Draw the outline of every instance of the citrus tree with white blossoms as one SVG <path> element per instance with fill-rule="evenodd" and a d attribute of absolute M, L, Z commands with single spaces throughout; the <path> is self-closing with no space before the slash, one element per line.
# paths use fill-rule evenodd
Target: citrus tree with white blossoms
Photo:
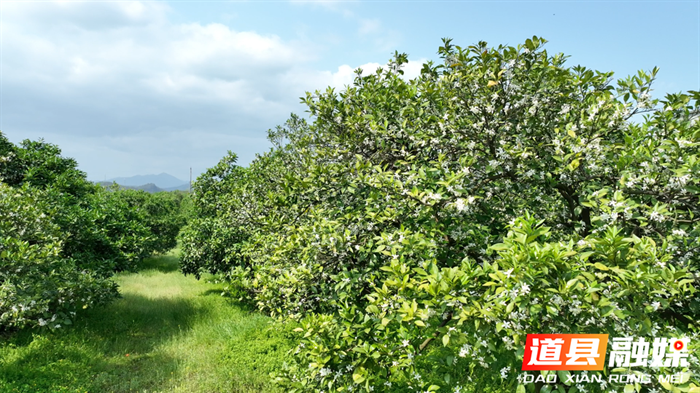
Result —
<path fill-rule="evenodd" d="M 92 271 L 80 269 L 74 261 L 62 255 L 61 232 L 59 227 L 45 214 L 46 202 L 42 200 L 41 192 L 29 188 L 15 189 L 0 182 L 0 264 L 0 332 L 7 329 L 28 326 L 43 326 L 54 329 L 71 324 L 74 317 L 79 310 L 108 302 L 117 296 L 117 284 Z"/>
<path fill-rule="evenodd" d="M 699 92 L 690 92 L 653 100 L 651 90 L 657 69 L 611 83 L 613 74 L 565 66 L 566 55 L 548 55 L 542 39 L 534 37 L 518 47 L 489 47 L 484 42 L 463 49 L 446 40 L 439 50 L 444 64 L 426 63 L 419 77 L 408 82 L 402 76 L 407 56 L 398 52 L 387 68 L 366 76 L 359 73 L 353 85 L 341 92 L 308 93 L 305 98 L 313 123 L 295 117 L 269 134 L 275 148 L 241 169 L 230 156 L 196 182 L 194 204 L 202 213 L 184 237 L 183 269 L 220 273 L 266 312 L 299 322 L 300 341 L 293 363 L 275 378 L 287 391 L 546 391 L 553 388 L 561 392 L 667 389 L 696 389 L 697 376 L 680 386 L 617 386 L 521 385 L 518 380 L 526 333 L 606 333 L 616 336 L 689 337 L 697 349 L 697 322 L 700 318 L 698 241 L 700 204 L 698 198 Z M 205 253 L 187 239 L 199 239 L 218 245 Z M 698 372 L 697 351 L 684 371 Z"/>
<path fill-rule="evenodd" d="M 107 190 L 88 181 L 85 173 L 77 169 L 77 163 L 74 159 L 63 157 L 58 146 L 41 141 L 26 140 L 15 146 L 0 132 L 0 332 L 25 327 L 45 327 L 54 329 L 71 324 L 78 312 L 86 308 L 104 304 L 118 296 L 116 283 L 109 279 L 115 271 L 136 269 L 140 260 L 154 252 L 163 252 L 174 247 L 179 229 L 187 218 L 178 213 L 181 198 L 171 195 L 154 195 L 132 190 Z"/>

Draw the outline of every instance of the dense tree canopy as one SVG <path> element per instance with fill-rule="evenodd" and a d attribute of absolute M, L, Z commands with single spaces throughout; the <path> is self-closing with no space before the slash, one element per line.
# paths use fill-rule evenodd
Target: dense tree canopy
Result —
<path fill-rule="evenodd" d="M 490 47 L 484 42 L 463 49 L 446 40 L 439 50 L 444 64 L 426 63 L 419 77 L 408 82 L 402 76 L 407 56 L 397 53 L 387 69 L 357 79 L 343 92 L 308 93 L 304 100 L 313 119 L 311 124 L 295 116 L 269 134 L 276 148 L 256 159 L 248 168 L 237 167 L 232 153 L 195 182 L 195 218 L 183 234 L 183 271 L 197 274 L 204 271 L 223 274 L 234 287 L 247 293 L 262 310 L 301 322 L 302 339 L 294 364 L 277 378 L 289 391 L 452 391 L 484 391 L 485 386 L 503 386 L 507 392 L 516 388 L 526 333 L 608 333 L 615 336 L 690 336 L 697 347 L 700 213 L 698 195 L 699 93 L 672 94 L 659 101 L 650 95 L 657 69 L 611 83 L 613 74 L 566 66 L 564 54 L 549 55 L 543 47 L 544 40 L 534 37 L 518 47 Z M 697 355 L 691 361 L 691 370 L 698 370 Z M 579 389 L 559 384 L 560 391 Z M 593 385 L 600 390 L 621 388 Z"/>
<path fill-rule="evenodd" d="M 117 295 L 116 284 L 94 272 L 80 269 L 73 260 L 61 255 L 61 231 L 44 212 L 45 203 L 42 199 L 42 193 L 29 188 L 15 189 L 0 182 L 0 276 L 0 329 L 30 325 L 46 326 L 57 328 L 70 323 L 77 310 L 109 301 Z"/>
<path fill-rule="evenodd" d="M 0 330 L 25 326 L 46 326 L 54 328 L 70 323 L 77 310 L 104 303 L 118 296 L 116 284 L 109 279 L 115 271 L 136 270 L 139 261 L 155 252 L 164 252 L 175 246 L 177 234 L 186 220 L 179 210 L 184 197 L 174 194 L 152 195 L 141 191 L 107 190 L 86 180 L 86 174 L 78 169 L 76 160 L 62 156 L 59 147 L 42 141 L 24 141 L 18 146 L 11 143 L 0 132 Z"/>

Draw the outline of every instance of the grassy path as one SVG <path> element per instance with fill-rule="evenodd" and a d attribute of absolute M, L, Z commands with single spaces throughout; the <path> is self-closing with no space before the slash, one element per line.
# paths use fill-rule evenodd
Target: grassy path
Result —
<path fill-rule="evenodd" d="M 178 271 L 176 255 L 170 254 L 147 260 L 139 273 L 121 274 L 116 276 L 123 298 L 105 307 L 89 310 L 81 314 L 74 325 L 56 333 L 34 330 L 25 330 L 0 338 L 0 392 L 34 393 L 39 392 L 106 392 L 275 392 L 269 384 L 269 373 L 281 365 L 291 344 L 282 333 L 271 327 L 269 318 L 255 313 L 221 296 L 221 287 L 183 275 Z"/>

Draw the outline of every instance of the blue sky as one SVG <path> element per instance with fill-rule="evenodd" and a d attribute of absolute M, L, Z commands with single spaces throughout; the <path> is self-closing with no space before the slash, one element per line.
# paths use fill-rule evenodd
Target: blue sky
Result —
<path fill-rule="evenodd" d="M 655 97 L 670 92 L 700 89 L 700 1 L 690 1 L 281 1 L 199 2 L 7 1 L 0 2 L 2 89 L 0 129 L 12 142 L 41 138 L 59 145 L 66 156 L 74 157 L 91 180 L 166 172 L 186 180 L 191 166 L 195 175 L 214 165 L 229 149 L 237 153 L 243 166 L 270 147 L 265 132 L 284 122 L 292 112 L 303 115 L 305 109 L 298 101 L 305 91 L 324 90 L 328 86 L 340 88 L 352 81 L 352 69 L 360 67 L 370 72 L 386 62 L 396 50 L 410 54 L 407 75 L 415 76 L 424 60 L 439 60 L 436 53 L 443 37 L 450 37 L 456 45 L 467 46 L 483 40 L 491 44 L 517 45 L 535 34 L 548 40 L 547 51 L 569 54 L 568 64 L 613 72 L 619 77 L 658 66 L 661 70 L 655 86 Z"/>

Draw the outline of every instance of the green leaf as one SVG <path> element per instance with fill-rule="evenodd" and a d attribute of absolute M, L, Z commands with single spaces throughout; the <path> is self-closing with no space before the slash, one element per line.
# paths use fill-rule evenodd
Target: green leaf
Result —
<path fill-rule="evenodd" d="M 597 262 L 593 265 L 600 270 L 607 271 L 609 270 L 609 268 L 601 263 Z"/>
<path fill-rule="evenodd" d="M 578 278 L 573 278 L 575 279 L 572 279 L 567 282 L 565 287 L 568 289 L 572 288 L 579 282 Z"/>
<path fill-rule="evenodd" d="M 659 381 L 659 382 L 665 389 L 669 391 L 673 391 L 674 387 L 668 382 L 663 381 Z"/>
<path fill-rule="evenodd" d="M 510 248 L 511 247 L 506 244 L 502 243 L 491 245 L 490 248 L 496 251 L 500 251 L 505 250 Z"/>
<path fill-rule="evenodd" d="M 442 338 L 442 342 L 444 346 L 446 346 L 448 345 L 450 340 L 450 336 L 447 334 L 445 334 Z"/>
<path fill-rule="evenodd" d="M 573 160 L 572 161 L 568 166 L 568 168 L 571 172 L 572 171 L 578 168 L 580 164 L 580 160 L 578 158 Z"/>
<path fill-rule="evenodd" d="M 353 373 L 353 381 L 357 384 L 359 384 L 363 382 L 366 378 L 362 374 L 355 372 L 357 373 Z"/>
<path fill-rule="evenodd" d="M 449 384 L 451 380 L 451 375 L 448 373 L 446 373 L 443 378 L 446 383 Z M 452 366 L 452 363 L 450 362 L 448 362 L 448 366 Z"/>
<path fill-rule="evenodd" d="M 567 382 L 568 377 L 569 379 L 570 373 L 568 370 L 558 370 L 557 373 L 560 382 L 564 383 L 566 385 L 571 386 L 572 384 L 572 382 Z"/>

